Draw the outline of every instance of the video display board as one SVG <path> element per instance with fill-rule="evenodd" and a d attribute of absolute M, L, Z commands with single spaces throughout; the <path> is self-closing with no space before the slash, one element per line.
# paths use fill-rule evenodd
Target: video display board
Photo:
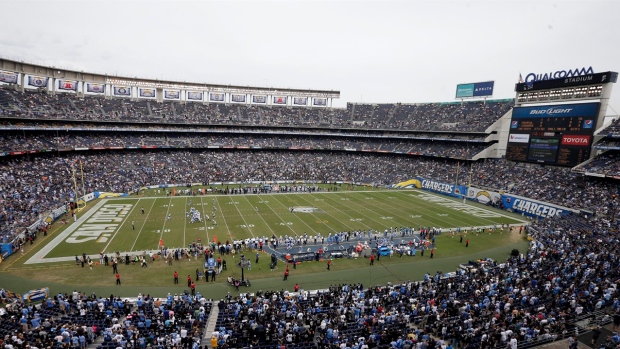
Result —
<path fill-rule="evenodd" d="M 573 104 L 551 105 L 528 107 L 515 107 L 513 110 L 508 140 L 506 158 L 513 161 L 541 163 L 573 167 L 589 158 L 593 139 L 593 134 L 595 130 L 600 103 L 585 103 L 581 104 Z"/>

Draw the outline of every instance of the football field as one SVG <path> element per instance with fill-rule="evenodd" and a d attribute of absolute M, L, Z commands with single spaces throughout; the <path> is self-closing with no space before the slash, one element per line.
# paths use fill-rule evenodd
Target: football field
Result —
<path fill-rule="evenodd" d="M 401 190 L 379 190 L 247 195 L 215 195 L 106 198 L 91 202 L 86 209 L 79 213 L 76 221 L 60 227 L 61 231 L 48 243 L 24 263 L 31 264 L 62 262 L 74 260 L 76 255 L 86 254 L 97 260 L 100 253 L 112 254 L 116 252 L 132 254 L 158 250 L 160 242 L 169 248 L 186 247 L 193 242 L 230 241 L 262 237 L 307 235 L 311 237 L 319 235 L 325 237 L 336 232 L 347 231 L 381 232 L 391 228 L 441 227 L 445 230 L 458 228 L 467 229 L 505 224 L 520 225 L 527 221 L 521 217 L 475 203 L 467 202 L 415 189 Z"/>

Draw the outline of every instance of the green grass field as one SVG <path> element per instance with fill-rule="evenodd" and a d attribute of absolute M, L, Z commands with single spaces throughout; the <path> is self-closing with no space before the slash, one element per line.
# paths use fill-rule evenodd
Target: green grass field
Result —
<path fill-rule="evenodd" d="M 95 266 L 93 270 L 74 265 L 74 256 L 83 254 L 98 255 L 102 251 L 110 255 L 116 251 L 134 254 L 157 249 L 160 239 L 170 248 L 184 247 L 200 238 L 203 242 L 232 240 L 263 236 L 326 235 L 337 231 L 372 230 L 382 231 L 391 227 L 439 227 L 450 229 L 507 224 L 520 225 L 525 222 L 522 217 L 474 203 L 468 203 L 419 190 L 378 190 L 374 189 L 316 193 L 284 194 L 183 196 L 169 197 L 151 190 L 145 196 L 95 200 L 78 214 L 78 220 L 64 225 L 56 223 L 50 236 L 38 240 L 23 256 L 15 255 L 1 265 L 0 282 L 7 288 L 17 292 L 24 287 L 45 287 L 53 284 L 57 289 L 86 288 L 96 291 L 106 290 L 114 282 L 111 267 Z M 333 271 L 326 275 L 324 262 L 304 262 L 291 274 L 290 281 L 303 274 L 303 286 L 308 289 L 326 287 L 333 283 L 362 282 L 374 284 L 419 278 L 426 271 L 452 271 L 460 263 L 471 259 L 488 257 L 506 259 L 511 248 L 525 248 L 524 236 L 514 232 L 501 234 L 496 232 L 491 234 L 468 234 L 471 246 L 465 249 L 458 238 L 445 234 L 437 238 L 436 254 L 433 260 L 421 256 L 389 259 L 382 258 L 378 268 L 370 268 L 364 258 L 334 260 Z M 194 276 L 205 260 L 199 256 L 198 260 L 175 262 L 172 267 L 158 260 L 142 270 L 139 265 L 120 266 L 124 292 L 151 290 L 159 292 L 171 287 L 171 275 L 174 270 Z M 253 289 L 282 288 L 288 285 L 280 279 L 282 270 L 274 272 L 269 271 L 268 255 L 264 254 L 246 275 L 253 280 Z M 199 288 L 216 295 L 229 290 L 224 280 L 227 275 L 240 276 L 240 271 L 229 262 L 229 269 L 219 276 L 216 283 L 200 284 Z M 203 222 L 191 223 L 185 213 L 193 207 L 203 215 Z M 111 287 L 110 291 L 119 292 L 119 288 Z M 212 223 L 214 211 L 217 224 Z M 232 261 L 232 256 L 223 256 Z M 204 219 L 207 214 L 212 220 Z"/>

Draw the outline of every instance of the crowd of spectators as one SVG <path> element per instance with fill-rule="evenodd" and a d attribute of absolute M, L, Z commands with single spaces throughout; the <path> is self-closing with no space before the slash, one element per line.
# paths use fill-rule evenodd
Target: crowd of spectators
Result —
<path fill-rule="evenodd" d="M 609 137 L 616 138 L 620 137 L 620 118 L 617 118 L 613 120 L 609 126 L 605 128 L 606 129 L 600 133 Z"/>
<path fill-rule="evenodd" d="M 581 172 L 589 172 L 603 175 L 608 176 L 620 176 L 620 159 L 618 151 L 614 150 L 615 151 L 608 151 L 596 157 L 591 161 L 576 169 Z"/>
<path fill-rule="evenodd" d="M 143 186 L 165 184 L 204 183 L 226 181 L 313 180 L 323 182 L 346 181 L 386 186 L 419 176 L 449 183 L 455 183 L 511 193 L 572 208 L 593 211 L 600 215 L 614 215 L 617 205 L 618 186 L 610 180 L 590 178 L 566 168 L 548 167 L 508 162 L 504 160 L 489 160 L 463 165 L 453 160 L 388 154 L 376 154 L 361 152 L 342 152 L 299 150 L 219 149 L 183 150 L 114 150 L 80 153 L 72 152 L 57 156 L 55 152 L 36 156 L 4 157 L 0 163 L 0 234 L 5 242 L 39 219 L 39 215 L 65 204 L 75 196 L 72 175 L 74 169 L 79 174 L 84 173 L 84 187 L 86 194 L 94 191 L 130 193 Z"/>
<path fill-rule="evenodd" d="M 393 128 L 417 130 L 433 130 L 437 131 L 450 130 L 463 132 L 468 131 L 483 131 L 511 109 L 514 104 L 514 100 L 500 100 L 485 103 L 481 102 L 447 103 L 387 104 L 349 104 L 347 108 L 352 116 L 353 124 L 374 129 L 389 129 Z"/>
<path fill-rule="evenodd" d="M 336 285 L 317 291 L 303 290 L 262 291 L 226 297 L 217 303 L 218 314 L 211 340 L 212 348 L 264 348 L 283 347 L 291 349 L 332 348 L 370 349 L 375 348 L 512 348 L 543 343 L 573 336 L 578 322 L 588 320 L 591 325 L 605 325 L 620 318 L 619 282 L 620 278 L 620 246 L 618 238 L 618 222 L 603 218 L 587 219 L 577 214 L 534 221 L 526 228 L 531 241 L 527 253 L 516 252 L 505 262 L 492 261 L 474 270 L 460 269 L 453 273 L 426 273 L 422 280 L 368 287 L 353 282 Z M 115 296 L 104 298 L 75 292 L 54 296 L 37 307 L 14 302 L 0 311 L 0 337 L 5 345 L 16 347 L 83 348 L 94 342 L 100 348 L 199 348 L 212 305 L 199 294 L 194 297 L 184 294 L 158 298 L 141 294 L 132 303 Z M 597 348 L 618 348 L 620 338 L 616 334 L 600 339 Z"/>
<path fill-rule="evenodd" d="M 8 88 L 0 88 L 0 116 L 36 119 L 59 120 L 78 120 L 140 122 L 246 125 L 367 129 L 397 129 L 439 131 L 483 132 L 494 122 L 507 113 L 514 104 L 514 100 L 506 100 L 482 102 L 407 104 L 348 104 L 346 109 L 330 108 L 273 107 L 269 106 L 189 103 L 185 104 L 169 101 L 162 103 L 146 100 L 133 100 L 121 98 L 109 99 L 93 96 L 78 98 L 74 95 L 65 93 L 49 94 L 36 91 L 18 92 Z"/>
<path fill-rule="evenodd" d="M 528 253 L 515 255 L 504 263 L 492 263 L 474 272 L 457 271 L 455 275 L 446 277 L 440 272 L 425 275 L 424 280 L 365 288 L 360 284 L 341 284 L 316 292 L 260 292 L 220 301 L 215 337 L 218 347 L 229 348 L 237 347 L 336 348 L 516 348 L 520 344 L 542 343 L 575 334 L 575 323 L 594 314 L 592 323 L 609 322 L 612 316 L 595 313 L 619 314 L 620 308 L 618 282 L 620 278 L 620 248 L 618 244 L 617 225 L 606 219 L 588 221 L 575 215 L 533 222 L 528 229 L 532 239 Z M 599 345 L 615 349 L 619 343 L 617 336 L 604 339 Z"/>
<path fill-rule="evenodd" d="M 617 152 L 607 152 L 577 170 L 509 162 L 497 159 L 462 164 L 454 158 L 470 158 L 488 146 L 481 142 L 462 142 L 477 136 L 441 135 L 461 142 L 424 140 L 424 133 L 381 139 L 363 130 L 400 130 L 482 132 L 512 108 L 514 101 L 404 104 L 348 104 L 346 108 L 310 108 L 166 102 L 76 96 L 0 88 L 0 116 L 6 126 L 15 118 L 39 120 L 27 125 L 99 128 L 93 123 L 74 124 L 69 121 L 111 121 L 107 127 L 124 132 L 50 132 L 20 129 L 0 135 L 0 151 L 118 147 L 144 147 L 183 148 L 178 150 L 123 150 L 0 158 L 0 241 L 7 242 L 49 210 L 64 205 L 76 195 L 71 174 L 77 168 L 84 173 L 84 191 L 132 192 L 143 185 L 225 181 L 313 180 L 322 182 L 347 181 L 385 186 L 420 176 L 446 182 L 511 193 L 576 209 L 595 211 L 597 217 L 588 221 L 576 215 L 533 221 L 528 230 L 533 239 L 528 252 L 474 274 L 460 272 L 450 277 L 427 274 L 425 280 L 366 288 L 358 284 L 337 285 L 320 292 L 261 292 L 220 301 L 216 337 L 219 347 L 271 348 L 275 345 L 300 348 L 411 348 L 423 341 L 427 347 L 500 348 L 537 340 L 552 340 L 570 333 L 575 321 L 597 310 L 610 309 L 617 314 L 620 310 L 617 283 L 620 278 L 620 256 L 617 221 L 605 217 L 616 216 L 618 187 L 614 181 L 587 177 L 581 172 L 620 175 Z M 204 298 L 181 295 L 159 299 L 141 295 L 134 305 L 114 297 L 104 298 L 76 293 L 56 296 L 38 307 L 13 305 L 0 312 L 0 331 L 5 343 L 21 348 L 26 343 L 38 347 L 83 347 L 102 335 L 102 348 L 192 346 L 200 340 L 210 308 Z M 347 137 L 318 134 L 316 129 L 264 132 L 250 126 L 349 129 Z M 207 125 L 233 125 L 239 128 L 237 133 L 214 133 L 214 128 L 199 130 Z M 616 120 L 605 130 L 612 145 L 620 127 Z M 604 344 L 611 348 L 620 344 L 612 337 Z M 427 157 L 375 153 L 416 153 Z M 149 132 L 171 127 L 177 132 Z M 192 124 L 190 133 L 179 124 Z M 211 145 L 227 149 L 212 150 Z"/>
<path fill-rule="evenodd" d="M 613 180 L 586 176 L 582 173 L 574 172 L 569 168 L 551 167 L 521 163 L 513 163 L 502 160 L 492 160 L 488 159 L 482 163 L 472 163 L 471 185 L 476 187 L 487 188 L 506 192 L 560 205 L 569 208 L 587 210 L 602 215 L 614 215 L 618 204 L 616 197 L 620 194 L 618 184 Z"/>
<path fill-rule="evenodd" d="M 0 311 L 0 348 L 84 349 L 94 344 L 100 349 L 133 348 L 197 348 L 202 340 L 212 304 L 198 293 L 194 296 L 184 294 L 157 298 L 140 294 L 135 300 L 130 302 L 117 296 L 99 297 L 75 291 L 70 294 L 59 294 L 46 299 L 40 304 L 11 302 Z M 3 297 L 3 300 L 8 302 L 12 299 Z"/>
<path fill-rule="evenodd" d="M 382 157 L 376 158 L 369 154 L 291 151 L 259 151 L 233 150 L 171 151 L 112 151 L 82 154 L 72 153 L 59 157 L 54 154 L 16 158 L 4 158 L 0 164 L 0 230 L 4 243 L 38 219 L 40 215 L 64 204 L 75 196 L 72 175 L 74 169 L 79 175 L 84 172 L 84 187 L 86 194 L 95 191 L 128 193 L 143 186 L 167 183 L 182 183 L 255 180 L 259 181 L 308 179 L 326 181 L 348 180 L 354 182 L 374 183 L 378 185 L 385 185 L 406 179 L 416 169 L 416 162 L 403 157 Z"/>
<path fill-rule="evenodd" d="M 311 136 L 307 135 L 293 136 L 285 134 L 263 135 L 249 135 L 241 133 L 224 134 L 200 133 L 183 133 L 125 132 L 88 132 L 84 131 L 60 132 L 23 130 L 10 132 L 0 135 L 0 151 L 36 151 L 56 149 L 97 148 L 123 148 L 127 147 L 168 148 L 206 148 L 210 147 L 235 148 L 292 149 L 354 150 L 359 151 L 406 153 L 427 156 L 469 159 L 487 147 L 485 143 L 461 139 L 455 146 L 455 140 L 398 139 L 326 136 Z"/>

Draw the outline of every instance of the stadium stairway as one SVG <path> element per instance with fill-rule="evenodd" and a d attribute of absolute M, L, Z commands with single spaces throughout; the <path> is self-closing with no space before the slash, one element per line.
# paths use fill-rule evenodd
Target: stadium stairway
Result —
<path fill-rule="evenodd" d="M 202 342 L 203 347 L 212 349 L 211 343 L 210 338 L 211 340 L 211 335 L 215 330 L 219 312 L 219 308 L 217 302 L 213 301 L 210 314 L 207 323 L 205 331 Z"/>

